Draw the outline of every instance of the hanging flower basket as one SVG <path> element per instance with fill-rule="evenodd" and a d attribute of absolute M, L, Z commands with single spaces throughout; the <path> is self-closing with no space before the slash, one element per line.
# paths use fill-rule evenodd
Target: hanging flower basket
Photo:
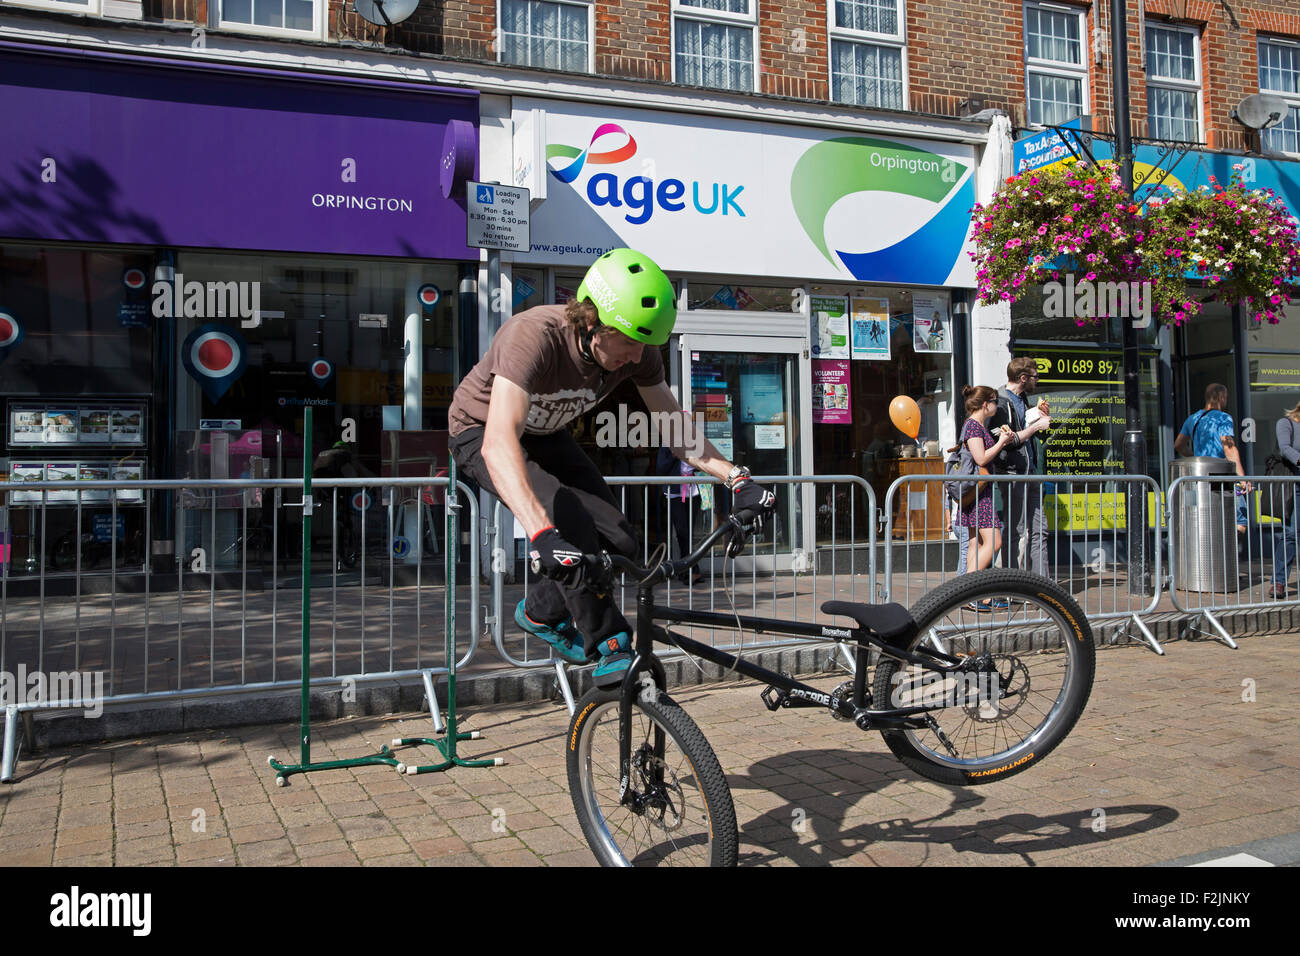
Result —
<path fill-rule="evenodd" d="M 1114 161 L 1088 167 L 1065 163 L 1007 179 L 988 205 L 973 208 L 976 275 L 980 302 L 1016 301 L 1029 288 L 1073 273 L 1076 282 L 1150 283 L 1152 313 L 1175 326 L 1200 311 L 1200 303 L 1187 294 L 1188 273 L 1203 279 L 1213 299 L 1246 302 L 1254 318 L 1276 322 L 1295 290 L 1291 281 L 1300 264 L 1296 225 L 1284 203 L 1269 191 L 1247 190 L 1240 181 L 1241 166 L 1236 166 L 1230 187 L 1213 186 L 1148 200 L 1144 209 L 1127 197 Z M 1081 323 L 1108 317 L 1100 314 L 1075 320 Z"/>

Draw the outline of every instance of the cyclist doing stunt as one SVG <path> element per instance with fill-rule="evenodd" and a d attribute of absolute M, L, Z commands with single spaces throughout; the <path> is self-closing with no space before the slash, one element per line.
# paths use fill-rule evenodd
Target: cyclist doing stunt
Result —
<path fill-rule="evenodd" d="M 776 497 L 751 479 L 748 471 L 722 458 L 708 440 L 697 436 L 665 380 L 659 347 L 667 342 L 677 319 L 674 292 L 666 275 L 649 257 L 629 249 L 616 249 L 595 260 L 568 306 L 543 305 L 515 315 L 503 324 L 483 358 L 457 387 L 449 412 L 450 451 L 462 471 L 505 503 L 530 537 L 530 556 L 543 575 L 517 607 L 514 618 L 521 628 L 547 642 L 562 659 L 578 664 L 597 661 L 593 680 L 600 688 L 619 684 L 630 666 L 631 627 L 609 594 L 587 588 L 581 556 L 604 549 L 630 557 L 636 553 L 635 534 L 598 469 L 567 430 L 571 422 L 604 400 L 623 381 L 631 379 L 651 415 L 668 413 L 684 423 L 672 453 L 693 467 L 723 481 L 733 495 L 735 514 L 748 522 L 773 509 Z M 703 449 L 700 457 L 689 456 L 685 448 Z"/>

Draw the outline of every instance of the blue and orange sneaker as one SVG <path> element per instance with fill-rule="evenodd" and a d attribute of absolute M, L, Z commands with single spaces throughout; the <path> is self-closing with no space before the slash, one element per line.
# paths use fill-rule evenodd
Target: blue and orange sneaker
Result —
<path fill-rule="evenodd" d="M 514 618 L 519 627 L 545 641 L 565 661 L 580 665 L 589 662 L 584 647 L 584 639 L 570 618 L 556 625 L 547 625 L 535 622 L 526 615 L 524 603 L 521 599 L 517 606 Z"/>
<path fill-rule="evenodd" d="M 629 670 L 632 658 L 629 652 L 632 640 L 627 632 L 620 632 L 602 641 L 598 644 L 599 661 L 593 672 L 593 680 L 596 686 L 602 688 L 616 686 L 621 683 Z"/>

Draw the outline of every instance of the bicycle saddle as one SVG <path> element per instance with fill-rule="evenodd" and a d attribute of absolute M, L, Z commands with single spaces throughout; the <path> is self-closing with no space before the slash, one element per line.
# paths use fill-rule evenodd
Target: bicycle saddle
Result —
<path fill-rule="evenodd" d="M 827 614 L 847 616 L 854 619 L 859 625 L 868 630 L 885 642 L 900 647 L 916 632 L 916 624 L 908 609 L 897 603 L 871 604 L 831 600 L 821 604 L 822 611 Z"/>

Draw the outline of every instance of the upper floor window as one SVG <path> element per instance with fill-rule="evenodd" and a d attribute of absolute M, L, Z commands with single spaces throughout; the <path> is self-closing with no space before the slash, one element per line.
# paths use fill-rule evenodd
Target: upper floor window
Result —
<path fill-rule="evenodd" d="M 552 2 L 545 0 L 500 0 L 500 17 L 501 39 L 499 57 L 502 62 L 526 66 L 541 67 L 574 72 L 590 72 L 591 7 L 584 3 Z"/>
<path fill-rule="evenodd" d="M 1146 57 L 1148 117 L 1152 138 L 1193 143 L 1201 141 L 1201 78 L 1198 31 L 1188 27 L 1148 23 L 1146 29 Z"/>
<path fill-rule="evenodd" d="M 220 27 L 244 32 L 263 33 L 280 35 L 289 34 L 307 38 L 324 38 L 324 17 L 326 0 L 221 0 Z"/>
<path fill-rule="evenodd" d="M 1084 33 L 1084 11 L 1073 7 L 1048 3 L 1028 3 L 1024 6 L 1026 81 L 1028 108 L 1028 122 L 1032 125 L 1056 125 L 1074 118 L 1087 110 L 1086 92 L 1088 71 Z"/>
<path fill-rule="evenodd" d="M 1280 124 L 1262 132 L 1264 145 L 1271 150 L 1290 153 L 1300 153 L 1300 45 L 1293 41 L 1276 38 L 1260 38 L 1259 43 L 1259 85 L 1261 91 L 1280 95 L 1286 100 L 1289 107 Z"/>
<path fill-rule="evenodd" d="M 905 31 L 901 0 L 831 0 L 829 13 L 830 41 L 830 69 L 833 100 L 854 105 L 898 109 L 905 108 L 904 62 L 905 58 Z"/>
<path fill-rule="evenodd" d="M 17 6 L 26 6 L 58 11 L 91 15 L 99 15 L 101 4 L 100 0 L 3 0 L 3 2 Z"/>
<path fill-rule="evenodd" d="M 755 0 L 673 0 L 674 78 L 677 83 L 741 91 L 754 91 L 754 60 Z"/>

